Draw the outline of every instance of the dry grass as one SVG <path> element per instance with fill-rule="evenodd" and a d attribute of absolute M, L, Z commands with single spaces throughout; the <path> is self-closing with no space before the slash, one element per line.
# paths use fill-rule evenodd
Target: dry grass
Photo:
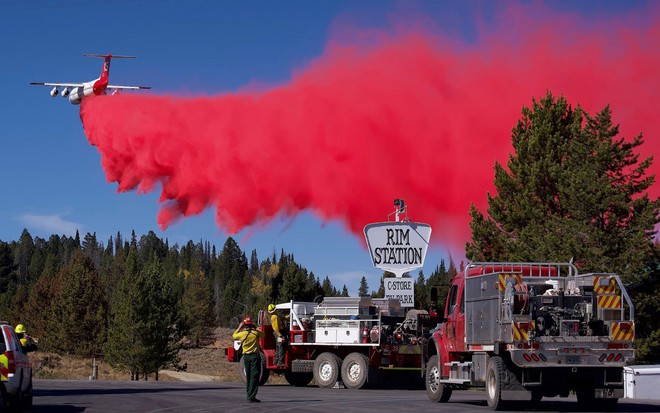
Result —
<path fill-rule="evenodd" d="M 216 328 L 215 333 L 215 339 L 211 344 L 198 348 L 182 349 L 179 354 L 181 360 L 179 365 L 186 365 L 186 372 L 204 375 L 214 376 L 216 381 L 227 382 L 240 382 L 238 363 L 230 363 L 225 356 L 225 348 L 234 344 L 231 335 L 234 330 L 227 328 Z M 30 359 L 33 365 L 34 378 L 45 379 L 88 380 L 92 372 L 92 360 L 41 352 L 30 353 Z M 130 380 L 128 372 L 115 371 L 108 363 L 101 360 L 97 360 L 99 380 Z M 284 378 L 277 375 L 272 375 L 268 383 L 285 383 Z M 159 380 L 167 381 L 176 380 L 164 374 L 159 374 Z M 153 375 L 149 375 L 149 380 L 154 380 Z"/>
<path fill-rule="evenodd" d="M 31 361 L 33 366 L 33 374 L 35 378 L 42 379 L 58 379 L 87 380 L 92 374 L 92 369 L 93 363 L 92 359 L 84 359 L 71 356 L 61 356 L 53 353 L 35 352 L 29 355 Z M 127 373 L 118 372 L 103 361 L 97 360 L 99 380 L 128 380 L 129 378 Z"/>

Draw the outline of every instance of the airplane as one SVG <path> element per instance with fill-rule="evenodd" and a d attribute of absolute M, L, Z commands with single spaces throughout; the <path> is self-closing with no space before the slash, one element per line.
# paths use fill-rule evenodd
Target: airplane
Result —
<path fill-rule="evenodd" d="M 111 59 L 124 58 L 135 58 L 135 56 L 125 56 L 106 54 L 108 55 L 90 54 L 83 55 L 89 57 L 103 58 L 104 62 L 101 73 L 99 78 L 85 83 L 52 83 L 30 82 L 31 85 L 53 86 L 53 88 L 50 92 L 51 97 L 55 97 L 60 93 L 59 88 L 65 88 L 60 92 L 63 97 L 69 97 L 70 103 L 75 105 L 80 104 L 82 98 L 86 96 L 95 95 L 100 95 L 105 94 L 107 90 L 113 90 L 113 94 L 123 90 L 128 90 L 151 89 L 151 87 L 145 86 L 120 86 L 107 84 L 109 76 Z"/>

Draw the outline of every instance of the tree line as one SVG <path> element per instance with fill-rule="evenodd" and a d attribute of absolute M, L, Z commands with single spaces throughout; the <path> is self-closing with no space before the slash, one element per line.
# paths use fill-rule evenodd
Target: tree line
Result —
<path fill-rule="evenodd" d="M 217 326 L 235 326 L 244 315 L 254 315 L 270 303 L 293 300 L 311 301 L 320 296 L 348 296 L 348 287 L 336 288 L 327 276 L 323 280 L 296 262 L 293 254 L 283 251 L 260 261 L 255 249 L 248 258 L 232 237 L 228 238 L 220 252 L 208 242 L 189 242 L 180 247 L 160 238 L 153 232 L 137 237 L 134 230 L 128 240 L 119 232 L 105 243 L 99 241 L 94 233 L 88 233 L 81 239 L 78 232 L 74 237 L 53 235 L 46 239 L 32 236 L 24 229 L 18 241 L 0 241 L 0 310 L 4 319 L 15 324 L 24 323 L 32 335 L 39 337 L 42 350 L 87 357 L 103 354 L 111 365 L 129 372 L 134 379 L 176 364 L 178 351 L 183 346 L 199 346 L 209 342 Z"/>
<path fill-rule="evenodd" d="M 271 302 L 312 301 L 328 296 L 349 296 L 348 287 L 336 288 L 327 276 L 321 279 L 295 261 L 294 255 L 284 251 L 260 260 L 255 249 L 251 252 L 249 260 L 232 237 L 228 238 L 220 252 L 208 242 L 188 243 L 180 247 L 160 238 L 153 232 L 137 237 L 134 231 L 128 240 L 119 232 L 105 243 L 98 241 L 95 233 L 86 233 L 81 241 L 80 236 L 51 235 L 48 239 L 33 237 L 25 228 L 17 241 L 0 241 L 0 310 L 7 321 L 25 324 L 32 335 L 39 337 L 41 350 L 84 357 L 103 356 L 113 367 L 129 372 L 131 379 L 138 379 L 178 363 L 177 353 L 183 346 L 196 347 L 209 343 L 216 327 L 234 327 L 246 315 L 254 316 Z M 428 308 L 428 290 L 431 285 L 447 285 L 457 271 L 452 261 L 448 267 L 442 261 L 427 279 L 420 270 L 415 285 L 417 308 Z M 378 289 L 370 293 L 375 297 L 384 297 L 383 278 Z M 395 275 L 385 272 L 383 277 Z M 359 294 L 366 295 L 360 287 Z"/>

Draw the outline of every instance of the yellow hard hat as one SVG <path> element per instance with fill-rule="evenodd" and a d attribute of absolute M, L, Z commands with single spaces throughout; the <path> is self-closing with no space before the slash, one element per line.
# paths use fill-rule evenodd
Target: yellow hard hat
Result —
<path fill-rule="evenodd" d="M 276 310 L 276 306 L 273 304 L 269 304 L 268 307 L 268 312 L 270 313 L 274 313 Z"/>
<path fill-rule="evenodd" d="M 26 330 L 23 324 L 18 324 L 15 329 L 15 332 L 18 333 L 25 333 Z"/>

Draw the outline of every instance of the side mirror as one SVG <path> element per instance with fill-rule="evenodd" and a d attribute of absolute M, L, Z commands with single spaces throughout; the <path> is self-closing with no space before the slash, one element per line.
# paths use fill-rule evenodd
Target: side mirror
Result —
<path fill-rule="evenodd" d="M 438 300 L 438 291 L 437 287 L 431 287 L 430 294 L 430 300 L 433 305 L 437 304 Z"/>

